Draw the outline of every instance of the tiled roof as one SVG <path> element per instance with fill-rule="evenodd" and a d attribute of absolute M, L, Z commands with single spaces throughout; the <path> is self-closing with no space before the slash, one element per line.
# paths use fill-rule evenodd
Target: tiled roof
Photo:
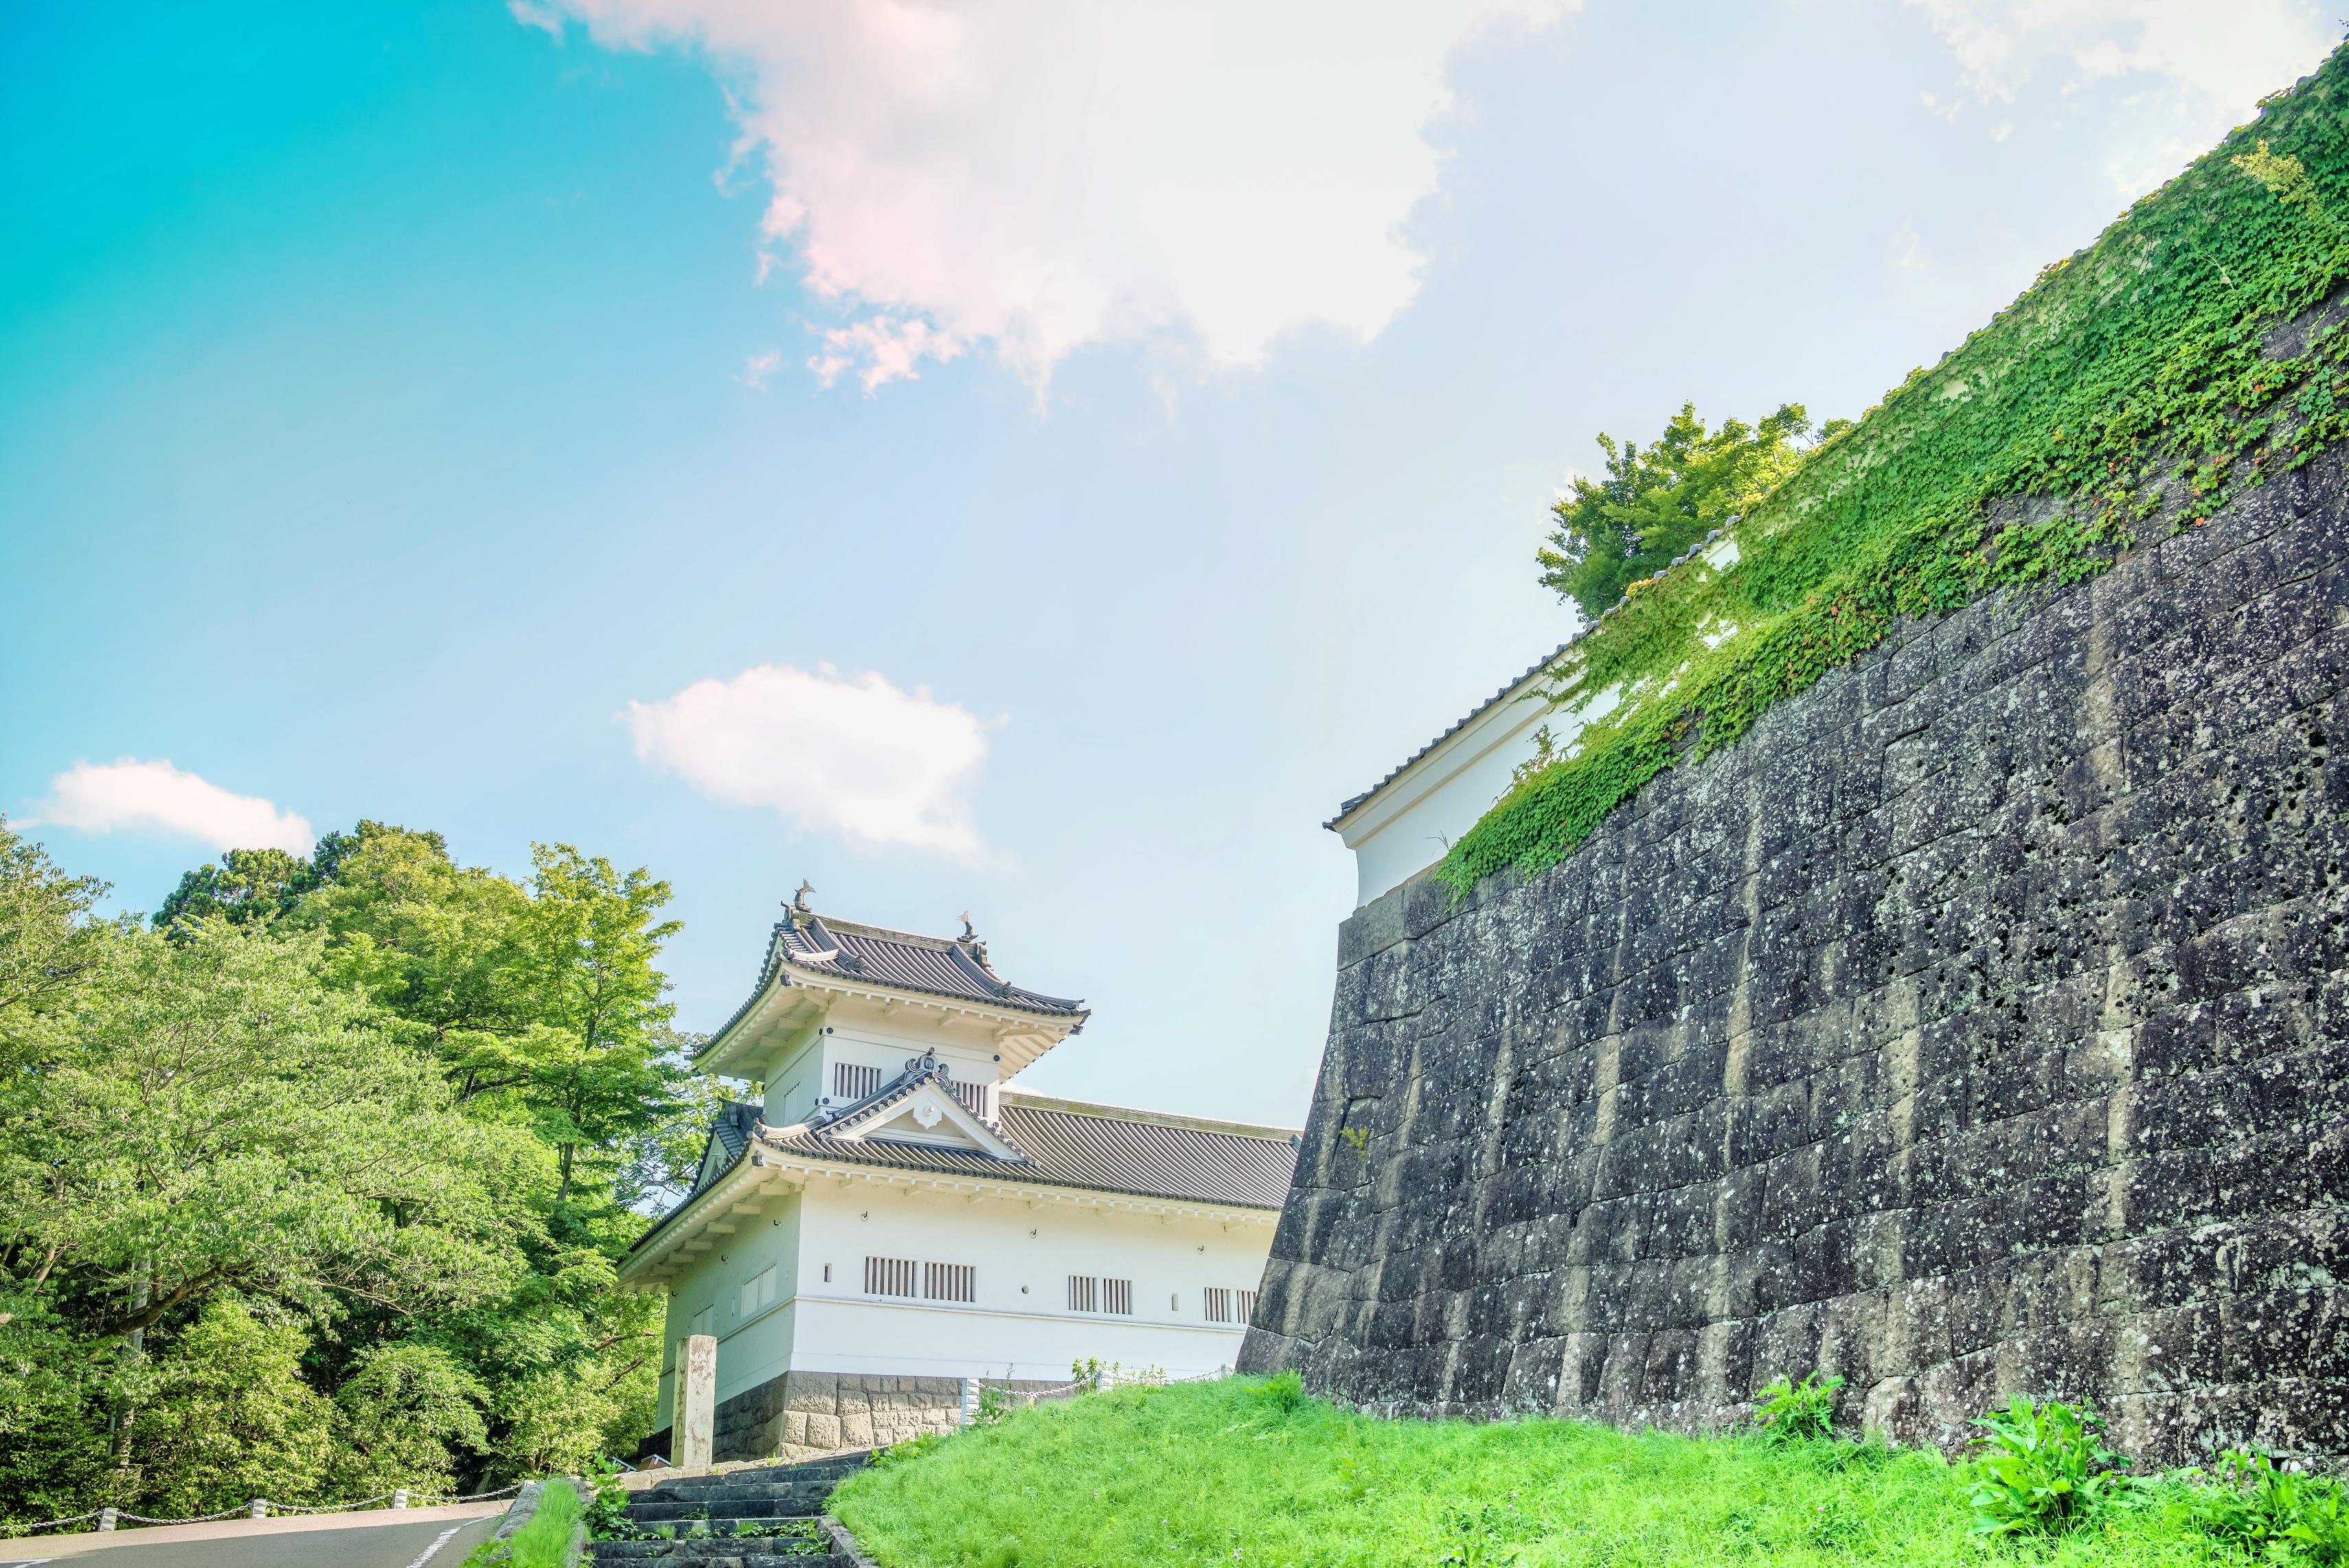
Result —
<path fill-rule="evenodd" d="M 774 956 L 810 972 L 852 976 L 901 988 L 1042 1013 L 1071 1016 L 1083 1011 L 1080 1001 L 1046 995 L 1007 984 L 988 966 L 984 944 L 971 939 L 949 940 L 908 934 L 792 911 L 775 931 Z"/>
<path fill-rule="evenodd" d="M 814 1128 L 768 1129 L 763 1141 L 780 1150 L 843 1162 L 1009 1180 L 1123 1193 L 1276 1210 L 1286 1202 L 1298 1151 L 1284 1130 L 1268 1129 L 1242 1133 L 1186 1119 L 1001 1094 L 997 1129 L 1027 1157 L 1016 1164 L 981 1153 L 882 1138 L 840 1139 Z"/>
<path fill-rule="evenodd" d="M 729 1101 L 721 1103 L 710 1136 L 725 1151 L 727 1165 L 739 1158 L 755 1134 L 760 1124 L 758 1108 L 743 1102 Z"/>

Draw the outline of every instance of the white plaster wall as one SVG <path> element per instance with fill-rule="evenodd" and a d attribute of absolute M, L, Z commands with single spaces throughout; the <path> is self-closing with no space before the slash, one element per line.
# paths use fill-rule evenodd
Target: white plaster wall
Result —
<path fill-rule="evenodd" d="M 1458 766 L 1362 838 L 1348 841 L 1357 858 L 1359 907 L 1408 881 L 1444 858 L 1450 842 L 1464 835 L 1510 787 L 1515 769 L 1535 754 L 1534 734 L 1552 715 L 1539 700 L 1501 705 L 1507 722 L 1488 726 L 1482 748 L 1465 748 Z M 1388 788 L 1407 787 L 1412 781 L 1408 775 Z M 1431 758 L 1419 764 L 1423 769 L 1439 758 Z"/>
<path fill-rule="evenodd" d="M 1246 1325 L 1206 1321 L 1205 1287 L 1255 1291 L 1261 1281 L 1274 1228 L 1269 1222 L 1230 1225 L 1050 1202 L 980 1199 L 868 1182 L 818 1181 L 804 1193 L 781 1193 L 737 1221 L 738 1230 L 671 1281 L 657 1428 L 671 1420 L 677 1344 L 705 1307 L 719 1342 L 716 1398 L 720 1402 L 790 1370 L 1061 1379 L 1081 1357 L 1189 1377 L 1235 1363 Z M 868 1254 L 974 1266 L 976 1300 L 969 1305 L 865 1296 L 863 1263 Z M 1133 1281 L 1133 1316 L 1069 1312 L 1065 1281 L 1071 1273 Z M 780 1273 L 776 1301 L 746 1317 L 737 1310 L 741 1284 L 772 1264 Z"/>
<path fill-rule="evenodd" d="M 1536 734 L 1547 724 L 1555 751 L 1573 747 L 1584 727 L 1619 707 L 1619 692 L 1612 686 L 1570 707 L 1554 709 L 1541 695 L 1550 676 L 1535 676 L 1379 790 L 1339 827 L 1344 842 L 1357 856 L 1359 908 L 1431 868 L 1510 789 L 1516 768 L 1537 754 Z"/>
<path fill-rule="evenodd" d="M 1224 1224 L 1051 1202 L 980 1199 L 857 1183 L 812 1188 L 803 1210 L 800 1327 L 793 1365 L 810 1370 L 1011 1377 L 1064 1377 L 1072 1360 L 1089 1357 L 1133 1367 L 1155 1366 L 1175 1376 L 1210 1371 L 1236 1360 L 1245 1325 L 1209 1325 L 1205 1316 L 1205 1286 L 1255 1291 L 1261 1280 L 1272 1234 L 1271 1223 Z M 867 1254 L 974 1265 L 976 1302 L 967 1305 L 866 1298 L 861 1288 Z M 1071 1273 L 1133 1281 L 1132 1317 L 1069 1312 L 1065 1281 Z M 833 1265 L 830 1284 L 820 1278 L 825 1263 Z"/>
<path fill-rule="evenodd" d="M 694 1315 L 706 1308 L 713 1311 L 709 1330 L 719 1338 L 717 1398 L 718 1402 L 791 1368 L 794 1332 L 794 1300 L 802 1205 L 799 1193 L 785 1191 L 769 1195 L 755 1212 L 733 1216 L 738 1227 L 731 1235 L 679 1274 L 669 1288 L 656 1430 L 668 1425 L 674 1407 L 675 1368 L 680 1339 L 690 1332 Z M 770 1265 L 777 1269 L 775 1300 L 746 1316 L 740 1309 L 740 1285 Z"/>
<path fill-rule="evenodd" d="M 850 1003 L 835 1004 L 823 1028 L 773 1071 L 777 1091 L 769 1100 L 766 1119 L 772 1126 L 788 1126 L 806 1119 L 833 1094 L 834 1064 L 843 1062 L 879 1068 L 885 1083 L 901 1071 L 909 1059 L 935 1050 L 955 1080 L 992 1085 L 1002 1079 L 1000 1062 L 988 1036 L 970 1026 L 949 1026 L 937 1015 L 911 1012 L 884 1016 L 878 1009 Z"/>

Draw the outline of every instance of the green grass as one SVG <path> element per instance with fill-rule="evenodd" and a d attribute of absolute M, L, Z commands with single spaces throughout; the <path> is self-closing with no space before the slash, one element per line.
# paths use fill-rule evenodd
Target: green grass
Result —
<path fill-rule="evenodd" d="M 1257 1379 L 1123 1390 L 1042 1407 L 948 1439 L 917 1459 L 854 1477 L 834 1493 L 831 1508 L 885 1568 L 1095 1568 L 1128 1564 L 1492 1565 L 1671 1568 L 1685 1564 L 1818 1565 L 2040 1563 L 2077 1565 L 2241 1564 L 2248 1560 L 2198 1533 L 2175 1492 L 2160 1492 L 2060 1540 L 1995 1545 L 1974 1536 L 1963 1471 L 1931 1453 L 1835 1445 L 1770 1446 L 1752 1438 L 1702 1440 L 1552 1420 L 1488 1423 L 1371 1420 L 1309 1399 L 1286 1414 Z"/>
<path fill-rule="evenodd" d="M 580 1492 L 568 1481 L 557 1479 L 546 1481 L 538 1508 L 532 1517 L 504 1542 L 483 1542 L 466 1558 L 464 1568 L 559 1568 L 585 1507 Z"/>
<path fill-rule="evenodd" d="M 1740 559 L 1722 571 L 1700 560 L 1639 583 L 1555 671 L 1552 697 L 1575 707 L 1611 693 L 1618 705 L 1553 763 L 1521 781 L 1452 847 L 1437 873 L 1459 893 L 1500 871 L 1529 873 L 1566 858 L 1656 774 L 1736 740 L 1764 711 L 1879 643 L 1900 616 L 1941 614 L 1990 594 L 2073 582 L 2101 573 L 2129 545 L 2205 521 L 2232 493 L 2305 463 L 2349 435 L 2349 331 L 2327 331 L 2298 345 L 2264 335 L 2349 281 L 2349 53 L 2337 52 L 2317 73 L 2112 225 L 2090 248 L 2050 266 L 2023 295 L 1931 369 L 1920 368 L 1853 427 L 1823 444 L 1733 531 Z"/>

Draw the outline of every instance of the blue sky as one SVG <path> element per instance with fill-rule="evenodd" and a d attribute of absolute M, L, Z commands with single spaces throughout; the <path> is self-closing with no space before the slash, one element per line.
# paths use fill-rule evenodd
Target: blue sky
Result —
<path fill-rule="evenodd" d="M 1818 418 L 1857 415 L 2323 55 L 2338 27 L 2294 0 L 1658 5 L 1462 0 L 1397 6 L 802 7 L 719 0 L 474 4 L 222 8 L 14 5 L 0 22 L 0 552 L 13 593 L 0 634 L 0 810 L 140 909 L 218 848 L 378 818 L 443 830 L 461 857 L 520 872 L 533 839 L 567 841 L 670 878 L 686 930 L 671 954 L 683 1023 L 712 1027 L 748 989 L 777 902 L 806 875 L 823 911 L 943 934 L 967 907 L 1012 980 L 1092 1000 L 1095 1020 L 1029 1081 L 1085 1098 L 1285 1121 L 1304 1114 L 1352 873 L 1322 819 L 1573 627 L 1531 569 L 1547 504 L 1603 429 L 1643 438 L 1686 397 L 1710 417 L 1803 399 Z"/>

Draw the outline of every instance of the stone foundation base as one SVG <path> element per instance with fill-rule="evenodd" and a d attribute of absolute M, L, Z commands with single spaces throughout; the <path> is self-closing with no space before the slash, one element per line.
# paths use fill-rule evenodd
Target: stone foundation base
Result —
<path fill-rule="evenodd" d="M 722 1401 L 715 1411 L 714 1459 L 719 1462 L 774 1458 L 792 1460 L 843 1449 L 884 1447 L 926 1432 L 955 1430 L 960 1422 L 962 1381 L 952 1377 L 792 1371 Z M 1049 1382 L 1019 1380 L 1005 1386 L 1019 1388 L 1052 1387 Z"/>

